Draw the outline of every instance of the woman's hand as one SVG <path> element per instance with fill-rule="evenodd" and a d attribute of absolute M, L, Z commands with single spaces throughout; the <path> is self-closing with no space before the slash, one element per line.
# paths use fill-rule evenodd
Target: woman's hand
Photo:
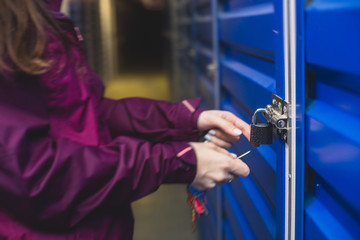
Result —
<path fill-rule="evenodd" d="M 229 149 L 233 143 L 238 142 L 242 133 L 249 141 L 250 137 L 250 126 L 230 112 L 225 111 L 213 110 L 209 110 L 201 113 L 198 119 L 198 130 L 203 131 L 209 130 L 208 134 L 205 137 L 206 140 L 213 143 L 218 146 L 224 148 Z"/>
<path fill-rule="evenodd" d="M 203 190 L 215 187 L 217 184 L 232 181 L 235 177 L 240 176 L 244 177 L 248 176 L 250 171 L 247 165 L 242 161 L 231 154 L 226 150 L 215 145 L 215 144 L 209 142 L 207 143 L 190 143 L 194 150 L 197 158 L 197 171 L 196 176 L 194 180 L 191 185 L 195 188 L 199 190 Z"/>

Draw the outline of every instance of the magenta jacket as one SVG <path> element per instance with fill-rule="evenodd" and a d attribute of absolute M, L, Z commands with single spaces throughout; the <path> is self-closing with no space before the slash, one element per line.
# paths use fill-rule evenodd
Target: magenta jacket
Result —
<path fill-rule="evenodd" d="M 114 100 L 103 98 L 103 86 L 99 78 L 89 67 L 71 21 L 60 14 L 55 13 L 71 42 L 69 58 L 66 50 L 56 37 L 50 34 L 45 57 L 55 62 L 51 70 L 39 76 L 30 76 L 20 73 L 6 73 L 0 76 L 0 239 L 34 239 L 38 240 L 65 239 L 132 239 L 133 227 L 133 220 L 130 203 L 154 191 L 163 183 L 191 183 L 196 173 L 196 157 L 188 142 L 196 140 L 198 135 L 197 120 L 201 110 L 197 108 L 198 99 L 174 103 L 137 98 Z M 57 11 L 61 1 L 51 1 L 49 7 L 52 11 Z"/>

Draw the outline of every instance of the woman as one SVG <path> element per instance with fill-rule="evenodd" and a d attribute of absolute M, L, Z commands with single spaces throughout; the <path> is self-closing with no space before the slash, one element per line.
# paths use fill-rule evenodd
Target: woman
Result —
<path fill-rule="evenodd" d="M 0 239 L 132 239 L 133 220 L 130 206 L 131 202 L 154 191 L 163 183 L 190 183 L 201 191 L 238 176 L 247 176 L 250 170 L 243 162 L 236 160 L 224 148 L 228 148 L 239 139 L 241 132 L 248 138 L 250 130 L 248 125 L 230 113 L 221 111 L 204 111 L 198 108 L 198 99 L 174 103 L 137 98 L 114 100 L 103 98 L 103 86 L 99 78 L 89 67 L 81 47 L 79 35 L 69 19 L 59 13 L 61 0 L 46 1 L 36 0 L 0 0 L 0 200 Z M 195 143 L 200 132 L 215 128 L 208 143 Z"/>

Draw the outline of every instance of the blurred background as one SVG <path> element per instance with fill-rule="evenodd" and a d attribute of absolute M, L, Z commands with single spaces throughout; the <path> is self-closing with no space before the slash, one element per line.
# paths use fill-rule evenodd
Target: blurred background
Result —
<path fill-rule="evenodd" d="M 170 23 L 168 7 L 162 0 L 65 0 L 62 6 L 62 11 L 71 18 L 79 28 L 84 38 L 84 45 L 88 59 L 92 67 L 102 78 L 106 86 L 105 95 L 114 99 L 137 96 L 162 100 L 172 100 L 169 79 L 171 63 L 170 56 Z M 175 240 L 196 239 L 196 233 L 192 232 L 191 210 L 187 203 L 186 185 L 164 185 L 157 192 L 134 203 L 133 207 L 135 218 L 135 228 L 134 239 L 141 240 L 164 240 L 171 239 Z"/>

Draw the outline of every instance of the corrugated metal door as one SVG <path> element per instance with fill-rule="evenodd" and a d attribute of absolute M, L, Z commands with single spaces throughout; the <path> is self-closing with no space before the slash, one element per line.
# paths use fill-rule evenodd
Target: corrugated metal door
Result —
<path fill-rule="evenodd" d="M 214 12 L 216 19 L 213 26 L 213 32 L 218 33 L 212 41 L 218 41 L 219 59 L 217 63 L 219 78 L 219 108 L 231 111 L 249 123 L 254 111 L 271 103 L 271 98 L 273 93 L 285 98 L 284 78 L 283 23 L 282 1 L 253 1 L 225 0 L 220 2 L 213 1 L 218 5 Z M 285 165 L 285 145 L 282 140 L 275 138 L 273 144 L 255 149 L 244 139 L 234 146 L 233 151 L 240 154 L 252 149 L 252 153 L 245 159 L 251 170 L 251 175 L 247 178 L 240 179 L 224 185 L 209 193 L 210 211 L 209 217 L 202 217 L 199 223 L 201 239 L 280 239 L 284 237 L 285 185 L 284 169 Z M 213 208 L 215 203 L 220 211 Z M 213 222 L 210 226 L 207 222 Z"/>
<path fill-rule="evenodd" d="M 360 192 L 359 188 L 360 178 L 360 28 L 360 1 L 340 0 L 316 0 L 310 2 L 306 8 L 305 29 L 306 69 L 307 73 L 306 82 L 307 89 L 306 128 L 306 178 L 307 182 L 305 192 L 305 239 L 360 239 Z"/>
<path fill-rule="evenodd" d="M 281 1 L 247 1 L 227 0 L 221 2 L 220 8 L 223 9 L 219 16 L 219 26 L 221 51 L 220 68 L 221 89 L 223 97 L 220 108 L 233 112 L 247 122 L 251 122 L 251 116 L 257 108 L 262 108 L 271 103 L 271 97 L 274 93 L 284 98 L 284 59 L 282 29 L 282 6 Z M 223 225 L 224 239 L 282 239 L 284 235 L 284 178 L 284 153 L 284 142 L 275 138 L 272 145 L 264 145 L 254 150 L 244 138 L 234 148 L 234 152 L 240 154 L 252 149 L 252 153 L 244 159 L 251 169 L 250 176 L 223 186 Z"/>
<path fill-rule="evenodd" d="M 252 153 L 244 159 L 251 168 L 251 175 L 216 188 L 208 193 L 210 215 L 200 219 L 198 226 L 200 239 L 360 239 L 360 191 L 358 186 L 360 181 L 360 63 L 360 0 L 315 0 L 309 1 L 273 0 L 213 0 L 211 5 L 213 17 L 211 30 L 213 37 L 210 44 L 208 25 L 194 21 L 194 39 L 197 51 L 195 67 L 199 95 L 205 98 L 205 106 L 212 106 L 231 111 L 249 123 L 254 111 L 271 103 L 271 95 L 276 94 L 289 102 L 291 106 L 289 110 L 289 129 L 287 143 L 274 136 L 272 145 L 262 146 L 254 150 L 244 138 L 232 150 L 239 155 L 251 149 Z M 210 58 L 215 63 L 216 75 L 212 83 L 213 89 L 201 87 L 204 78 L 209 82 L 205 66 L 210 63 Z M 211 8 L 207 8 L 205 15 L 199 17 L 204 23 Z M 196 14 L 205 13 L 195 4 Z"/>

